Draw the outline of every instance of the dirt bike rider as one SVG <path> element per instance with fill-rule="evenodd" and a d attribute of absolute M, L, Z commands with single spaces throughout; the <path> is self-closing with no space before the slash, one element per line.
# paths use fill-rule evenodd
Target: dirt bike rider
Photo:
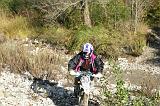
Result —
<path fill-rule="evenodd" d="M 97 77 L 102 77 L 102 73 L 104 66 L 104 64 L 102 60 L 94 54 L 94 49 L 92 45 L 93 44 L 87 43 L 83 45 L 82 50 L 81 52 L 80 52 L 71 59 L 70 60 L 68 64 L 68 70 L 71 76 L 72 75 L 78 75 L 80 71 L 88 71 L 88 70 Z M 74 84 L 77 85 L 79 80 L 79 78 L 75 77 L 75 81 Z"/>

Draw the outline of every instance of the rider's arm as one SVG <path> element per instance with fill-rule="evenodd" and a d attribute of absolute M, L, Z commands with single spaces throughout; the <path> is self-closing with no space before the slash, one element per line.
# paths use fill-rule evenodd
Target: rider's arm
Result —
<path fill-rule="evenodd" d="M 75 69 L 79 61 L 80 57 L 80 55 L 78 54 L 76 55 L 71 59 L 69 60 L 68 67 L 68 71 L 72 70 L 76 70 Z"/>
<path fill-rule="evenodd" d="M 100 73 L 98 72 L 102 73 L 104 66 L 104 64 L 101 58 L 97 57 L 96 56 L 95 62 L 95 66 L 97 70 L 97 73 Z"/>

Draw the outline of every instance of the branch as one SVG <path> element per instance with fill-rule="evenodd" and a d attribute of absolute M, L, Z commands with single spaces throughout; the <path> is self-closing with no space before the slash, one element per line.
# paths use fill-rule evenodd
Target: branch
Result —
<path fill-rule="evenodd" d="M 69 8 L 73 6 L 77 6 L 81 1 L 82 0 L 73 0 L 75 1 L 71 0 L 66 0 L 68 1 L 62 0 L 50 0 L 42 1 L 44 0 L 41 0 L 37 1 L 33 1 L 33 7 L 37 9 L 43 13 L 45 13 L 45 15 L 43 15 L 47 18 L 45 19 L 54 20 L 56 19 Z"/>
<path fill-rule="evenodd" d="M 70 7 L 72 6 L 76 6 L 77 4 L 81 2 L 81 0 L 78 1 L 69 5 L 65 8 L 64 7 L 61 11 L 60 9 L 60 13 L 59 11 L 55 16 L 57 17 L 54 18 L 57 18 Z M 56 15 L 57 15 L 58 16 L 56 16 Z"/>

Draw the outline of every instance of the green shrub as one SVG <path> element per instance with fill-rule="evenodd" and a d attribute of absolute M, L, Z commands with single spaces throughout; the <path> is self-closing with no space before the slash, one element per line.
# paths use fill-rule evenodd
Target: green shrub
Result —
<path fill-rule="evenodd" d="M 45 27 L 37 28 L 36 35 L 30 36 L 32 39 L 37 39 L 44 42 L 52 45 L 52 46 L 67 47 L 67 46 L 71 40 L 72 35 L 72 31 L 65 29 L 67 28 L 59 27 L 51 26 L 49 27 Z"/>
<path fill-rule="evenodd" d="M 145 19 L 148 23 L 150 26 L 159 26 L 160 24 L 160 1 L 159 0 L 155 0 L 152 4 L 150 8 L 148 9 Z"/>
<path fill-rule="evenodd" d="M 113 0 L 109 1 L 105 2 L 107 3 L 101 4 L 101 2 L 91 3 L 90 6 L 90 12 L 91 18 L 93 25 L 103 25 L 108 28 L 109 27 L 114 27 L 119 28 L 115 26 L 118 22 L 123 21 L 127 21 L 129 17 L 130 14 L 129 11 L 130 8 L 124 4 L 124 2 L 120 0 Z"/>
<path fill-rule="evenodd" d="M 13 15 L 22 13 L 22 11 L 24 11 L 26 9 L 27 5 L 26 3 L 28 2 L 24 0 L 1 0 L 0 3 L 0 8 L 2 8 L 6 10 L 9 10 Z"/>
<path fill-rule="evenodd" d="M 58 23 L 64 26 L 69 29 L 74 29 L 74 30 L 79 28 L 79 27 L 83 25 L 83 17 L 82 19 L 83 15 L 80 9 L 78 9 L 74 7 L 75 8 L 71 8 L 67 9 L 68 10 L 57 18 Z"/>
<path fill-rule="evenodd" d="M 104 15 L 106 14 L 105 11 L 105 7 L 103 8 L 101 4 L 94 4 L 94 3 L 90 5 L 90 12 L 92 23 L 94 26 L 101 24 L 107 20 L 106 18 L 108 18 Z"/>
<path fill-rule="evenodd" d="M 113 51 L 108 50 L 110 49 L 109 46 L 112 48 L 111 46 L 113 46 L 113 43 L 117 42 L 115 41 L 111 41 L 114 40 L 116 37 L 117 36 L 113 34 L 113 35 L 106 29 L 104 27 L 100 27 L 98 26 L 91 29 L 89 28 L 84 28 L 84 27 L 75 32 L 74 36 L 73 37 L 71 43 L 70 41 L 69 49 L 72 50 L 80 50 L 83 44 L 87 42 L 88 42 L 92 43 L 94 47 L 96 52 L 99 54 L 105 55 L 107 56 L 111 55 L 108 53 Z M 119 52 L 115 52 L 117 53 Z M 116 55 L 118 54 L 114 54 Z"/>
<path fill-rule="evenodd" d="M 122 50 L 122 48 L 127 46 L 130 47 L 131 51 L 129 54 L 133 55 L 133 54 L 137 56 L 138 55 L 139 55 L 143 52 L 143 48 L 145 45 L 145 36 L 141 35 L 137 36 L 127 35 L 123 35 L 120 33 L 114 30 L 109 30 L 101 26 L 97 26 L 90 29 L 91 28 L 84 28 L 84 27 L 75 32 L 74 36 L 72 37 L 70 43 L 69 41 L 68 49 L 73 50 L 80 50 L 83 44 L 87 42 L 88 42 L 92 43 L 95 49 L 95 52 L 98 54 L 100 54 L 106 57 L 110 57 L 115 58 L 125 53 Z"/>
<path fill-rule="evenodd" d="M 101 93 L 106 97 L 106 98 L 107 99 L 103 100 L 104 104 L 107 104 L 107 106 L 113 106 L 111 105 L 116 106 L 123 106 L 128 105 L 129 101 L 129 91 L 124 86 L 125 83 L 122 78 L 122 71 L 115 63 L 111 62 L 112 66 L 112 68 L 113 74 L 116 80 L 115 79 L 116 83 L 116 92 L 114 93 L 110 93 L 112 92 L 108 90 L 105 86 L 103 87 L 104 91 L 104 92 Z"/>

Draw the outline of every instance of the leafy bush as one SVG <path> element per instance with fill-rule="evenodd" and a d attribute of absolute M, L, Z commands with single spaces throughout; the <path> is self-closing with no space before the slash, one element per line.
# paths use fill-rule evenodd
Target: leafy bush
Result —
<path fill-rule="evenodd" d="M 24 0 L 1 0 L 0 3 L 0 8 L 2 8 L 6 10 L 9 10 L 13 15 L 18 14 L 20 15 L 21 12 L 22 14 L 22 10 L 23 12 L 26 8 L 28 4 L 26 3 L 28 3 L 27 0 L 26 1 Z"/>
<path fill-rule="evenodd" d="M 87 28 L 82 27 L 84 28 L 77 30 L 79 31 L 76 31 L 69 46 L 68 46 L 70 50 L 80 50 L 83 44 L 87 42 L 88 42 L 92 43 L 94 47 L 96 52 L 99 54 L 105 55 L 106 56 L 110 56 L 110 52 L 113 52 L 108 49 L 113 49 L 114 45 L 115 45 L 119 42 L 113 41 L 116 39 L 116 35 L 113 34 L 103 27 L 95 27 L 91 29 Z M 115 53 L 116 56 L 119 51 L 118 51 L 116 52 Z M 118 34 L 117 37 L 119 37 Z"/>
<path fill-rule="evenodd" d="M 104 25 L 106 27 L 114 27 L 119 28 L 114 25 L 121 21 L 124 20 L 122 21 L 127 21 L 129 18 L 129 14 L 130 16 L 129 10 L 130 8 L 124 4 L 124 2 L 120 0 L 112 0 L 110 1 L 105 2 L 107 3 L 101 4 L 102 3 L 97 1 L 97 3 L 94 2 L 90 4 L 90 9 L 91 19 L 93 23 L 93 25 Z"/>
<path fill-rule="evenodd" d="M 149 24 L 149 25 L 154 26 L 159 26 L 160 24 L 160 1 L 159 0 L 155 0 L 152 4 L 150 8 L 149 8 L 145 18 L 146 20 Z"/>
<path fill-rule="evenodd" d="M 92 43 L 94 47 L 97 54 L 100 54 L 106 57 L 109 57 L 116 58 L 124 53 L 122 49 L 123 48 L 127 46 L 132 50 L 127 54 L 135 55 L 136 53 L 136 56 L 141 54 L 143 52 L 143 48 L 145 45 L 145 36 L 141 35 L 134 36 L 130 35 L 123 35 L 120 33 L 114 30 L 108 30 L 105 28 L 101 26 L 96 26 L 98 27 L 93 27 L 92 29 L 88 28 L 84 28 L 84 27 L 75 32 L 75 33 L 70 42 L 69 41 L 68 49 L 73 50 L 80 50 L 83 44 L 87 42 L 88 42 Z"/>
<path fill-rule="evenodd" d="M 65 29 L 67 28 L 59 27 L 51 26 L 49 27 L 37 28 L 36 35 L 30 36 L 32 39 L 37 39 L 44 42 L 52 45 L 52 46 L 67 47 L 70 42 L 71 42 L 71 38 L 73 34 L 73 32 L 69 30 Z"/>
<path fill-rule="evenodd" d="M 75 30 L 79 28 L 79 27 L 83 25 L 83 15 L 80 9 L 74 8 L 70 8 L 66 10 L 66 12 L 61 15 L 57 18 L 57 20 L 59 24 L 64 26 L 69 29 L 74 29 Z"/>
<path fill-rule="evenodd" d="M 128 105 L 129 101 L 129 93 L 127 89 L 127 88 L 124 87 L 125 82 L 123 81 L 122 76 L 122 71 L 116 64 L 111 62 L 112 66 L 112 70 L 116 80 L 116 92 L 113 93 L 106 88 L 105 86 L 103 87 L 104 91 L 101 93 L 107 98 L 103 100 L 104 104 L 107 104 L 107 106 L 117 105 L 118 106 L 123 106 Z"/>

